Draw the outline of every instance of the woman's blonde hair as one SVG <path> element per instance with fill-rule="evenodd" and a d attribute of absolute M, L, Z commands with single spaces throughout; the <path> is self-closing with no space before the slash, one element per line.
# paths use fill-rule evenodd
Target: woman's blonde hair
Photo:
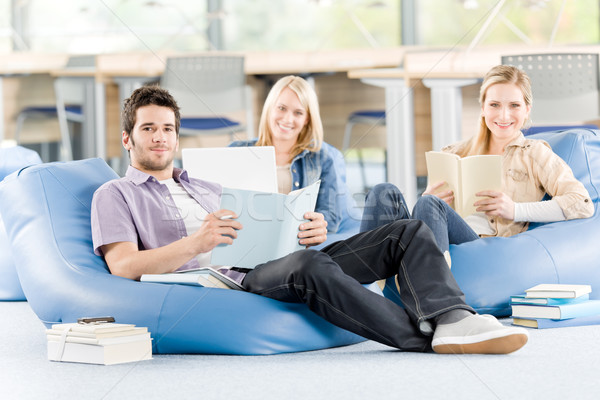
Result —
<path fill-rule="evenodd" d="M 271 111 L 276 104 L 278 97 L 285 88 L 291 89 L 297 96 L 301 104 L 307 112 L 308 122 L 299 134 L 295 147 L 293 147 L 290 162 L 296 156 L 306 150 L 314 152 L 319 151 L 323 142 L 323 128 L 319 110 L 319 106 L 316 93 L 307 81 L 300 77 L 291 75 L 282 78 L 277 81 L 270 91 L 265 101 L 263 108 L 259 125 L 259 134 L 257 145 L 262 146 L 273 146 L 272 132 L 269 126 L 269 118 Z"/>
<path fill-rule="evenodd" d="M 514 66 L 508 65 L 497 65 L 490 70 L 485 76 L 480 89 L 479 103 L 483 108 L 486 98 L 487 90 L 492 86 L 498 84 L 514 84 L 519 87 L 523 95 L 526 106 L 532 106 L 532 93 L 530 80 L 524 71 Z M 480 154 L 485 154 L 489 148 L 491 132 L 487 126 L 483 114 L 480 117 L 478 134 L 468 141 L 461 154 L 459 154 L 461 157 Z"/>

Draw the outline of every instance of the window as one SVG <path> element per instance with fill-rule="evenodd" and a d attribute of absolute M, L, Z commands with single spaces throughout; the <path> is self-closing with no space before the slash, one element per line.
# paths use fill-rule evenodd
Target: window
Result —
<path fill-rule="evenodd" d="M 10 52 L 14 48 L 38 52 L 103 53 L 133 51 L 163 51 L 196 52 L 209 50 L 219 46 L 230 51 L 315 51 L 340 48 L 391 47 L 401 45 L 401 0 L 212 0 L 221 10 L 207 12 L 207 1 L 171 0 L 83 0 L 56 1 L 38 0 L 21 1 L 0 0 L 0 52 Z M 416 35 L 418 44 L 434 46 L 467 46 L 476 41 L 479 45 L 509 44 L 513 43 L 539 45 L 553 44 L 591 44 L 600 41 L 600 6 L 597 0 L 412 0 L 416 8 Z M 210 41 L 208 31 L 212 27 L 221 32 L 217 46 Z M 490 15 L 494 15 L 488 26 L 484 27 Z M 17 9 L 11 10 L 12 3 Z"/>

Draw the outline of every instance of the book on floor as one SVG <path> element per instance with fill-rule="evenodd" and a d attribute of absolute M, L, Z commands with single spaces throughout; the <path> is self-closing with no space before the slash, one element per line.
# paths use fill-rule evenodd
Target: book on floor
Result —
<path fill-rule="evenodd" d="M 101 337 L 97 338 L 77 336 L 66 336 L 66 343 L 77 343 L 99 345 L 108 345 L 125 343 L 129 343 L 137 341 L 151 340 L 150 332 L 132 335 L 108 337 Z M 58 342 L 62 340 L 62 336 L 56 333 L 47 331 L 47 341 L 56 341 Z"/>
<path fill-rule="evenodd" d="M 93 332 L 85 331 L 71 330 L 67 333 L 69 337 L 76 337 L 98 339 L 132 336 L 142 335 L 147 333 L 148 331 L 146 327 L 136 327 L 132 325 L 126 325 L 131 328 L 118 330 L 98 331 Z M 49 329 L 45 330 L 47 335 L 60 335 L 63 333 L 65 324 L 58 324 Z"/>
<path fill-rule="evenodd" d="M 94 334 L 95 335 L 103 333 L 122 332 L 129 332 L 135 328 L 136 328 L 134 324 L 110 323 L 89 324 L 69 323 L 64 323 L 60 324 L 53 324 L 51 328 L 52 330 L 65 331 L 65 330 L 69 332 L 69 334 L 84 333 Z"/>
<path fill-rule="evenodd" d="M 125 343 L 106 345 L 96 345 L 67 342 L 63 343 L 59 341 L 48 341 L 48 359 L 52 361 L 73 362 L 95 364 L 109 365 L 130 362 L 134 362 L 151 359 L 152 357 L 152 349 L 151 340 L 142 340 L 129 343 Z"/>
<path fill-rule="evenodd" d="M 237 232 L 237 237 L 231 245 L 219 245 L 212 250 L 211 257 L 211 264 L 232 266 L 251 269 L 260 264 L 282 257 L 305 247 L 299 244 L 298 233 L 300 224 L 305 221 L 304 214 L 315 209 L 320 184 L 319 180 L 313 184 L 287 194 L 259 192 L 239 189 L 223 188 L 220 208 L 234 211 L 238 216 L 237 220 L 242 224 L 243 228 Z"/>
<path fill-rule="evenodd" d="M 557 320 L 542 318 L 513 318 L 513 325 L 541 329 L 553 328 L 568 327 L 578 326 L 595 325 L 600 324 L 600 314 L 585 317 L 569 318 L 570 319 Z"/>
<path fill-rule="evenodd" d="M 564 284 L 540 284 L 526 290 L 526 297 L 537 298 L 543 297 L 550 298 L 576 298 L 582 295 L 591 293 L 592 290 L 590 285 Z"/>
<path fill-rule="evenodd" d="M 91 324 L 68 323 L 66 324 L 54 324 L 51 328 L 46 330 L 47 341 L 48 359 L 52 361 L 73 362 L 108 365 L 129 362 L 135 362 L 152 358 L 152 337 L 145 327 L 136 327 L 132 324 L 103 323 Z"/>
<path fill-rule="evenodd" d="M 600 300 L 589 300 L 583 302 L 559 305 L 538 305 L 516 304 L 511 305 L 513 318 L 537 318 L 560 319 L 564 319 L 596 315 L 600 314 Z"/>
<path fill-rule="evenodd" d="M 173 284 L 178 284 L 228 289 L 243 290 L 243 286 L 239 284 L 229 277 L 210 267 L 200 267 L 202 268 L 181 271 L 172 273 L 158 274 L 143 274 L 139 280 L 143 282 L 147 282 Z"/>
<path fill-rule="evenodd" d="M 452 190 L 454 193 L 454 201 L 452 206 L 457 213 L 463 217 L 476 213 L 476 208 L 473 204 L 482 198 L 475 195 L 478 191 L 493 190 L 500 191 L 502 187 L 502 157 L 498 155 L 479 155 L 463 157 L 451 153 L 436 151 L 427 151 L 426 160 L 428 175 L 428 184 L 433 184 L 439 182 L 447 182 L 439 191 Z"/>
<path fill-rule="evenodd" d="M 524 295 L 515 295 L 510 297 L 510 304 L 520 304 L 543 305 L 556 305 L 569 304 L 581 302 L 589 300 L 589 294 L 585 294 L 575 298 L 553 298 L 539 297 L 541 298 L 533 297 L 527 297 Z"/>

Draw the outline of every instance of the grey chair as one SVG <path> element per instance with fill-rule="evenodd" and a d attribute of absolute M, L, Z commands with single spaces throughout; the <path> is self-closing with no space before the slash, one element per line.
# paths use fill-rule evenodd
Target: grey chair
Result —
<path fill-rule="evenodd" d="M 250 88 L 246 84 L 246 78 L 244 68 L 244 57 L 235 55 L 200 55 L 194 56 L 168 58 L 165 71 L 160 81 L 160 86 L 168 90 L 177 101 L 181 109 L 181 121 L 180 136 L 188 136 L 213 134 L 225 134 L 230 136 L 230 140 L 234 139 L 236 133 L 247 132 L 247 137 L 253 137 L 253 117 L 252 96 Z M 239 117 L 245 115 L 245 123 L 240 122 L 235 116 Z"/>
<path fill-rule="evenodd" d="M 508 55 L 501 58 L 503 64 L 516 66 L 526 72 L 531 80 L 534 102 L 530 117 L 535 126 L 548 126 L 548 130 L 552 130 L 558 125 L 580 125 L 588 121 L 599 119 L 600 111 L 599 58 L 598 54 L 578 53 L 566 53 L 562 54 L 536 54 Z"/>

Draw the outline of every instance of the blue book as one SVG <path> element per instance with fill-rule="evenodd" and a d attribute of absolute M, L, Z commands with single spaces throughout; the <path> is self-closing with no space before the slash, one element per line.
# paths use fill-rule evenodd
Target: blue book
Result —
<path fill-rule="evenodd" d="M 513 318 L 546 318 L 559 320 L 580 317 L 585 317 L 595 315 L 600 315 L 600 300 L 588 300 L 582 302 L 559 305 L 549 305 L 545 306 L 541 305 L 517 304 L 511 305 Z"/>
<path fill-rule="evenodd" d="M 600 314 L 590 316 L 558 320 L 539 318 L 513 318 L 513 325 L 535 328 L 540 329 L 565 327 L 582 326 L 600 324 Z"/>
<path fill-rule="evenodd" d="M 545 305 L 557 305 L 570 304 L 577 303 L 589 300 L 589 294 L 585 294 L 575 298 L 540 298 L 526 297 L 526 295 L 515 295 L 510 297 L 510 305 L 517 304 Z"/>
<path fill-rule="evenodd" d="M 251 269 L 260 264 L 280 258 L 305 247 L 299 244 L 298 234 L 300 224 L 305 221 L 304 214 L 315 209 L 320 183 L 319 180 L 312 185 L 286 194 L 261 192 L 223 187 L 220 208 L 234 211 L 238 216 L 237 220 L 242 224 L 243 228 L 237 232 L 237 237 L 231 245 L 219 245 L 212 250 L 211 259 L 211 264 L 217 266 L 232 266 Z"/>

